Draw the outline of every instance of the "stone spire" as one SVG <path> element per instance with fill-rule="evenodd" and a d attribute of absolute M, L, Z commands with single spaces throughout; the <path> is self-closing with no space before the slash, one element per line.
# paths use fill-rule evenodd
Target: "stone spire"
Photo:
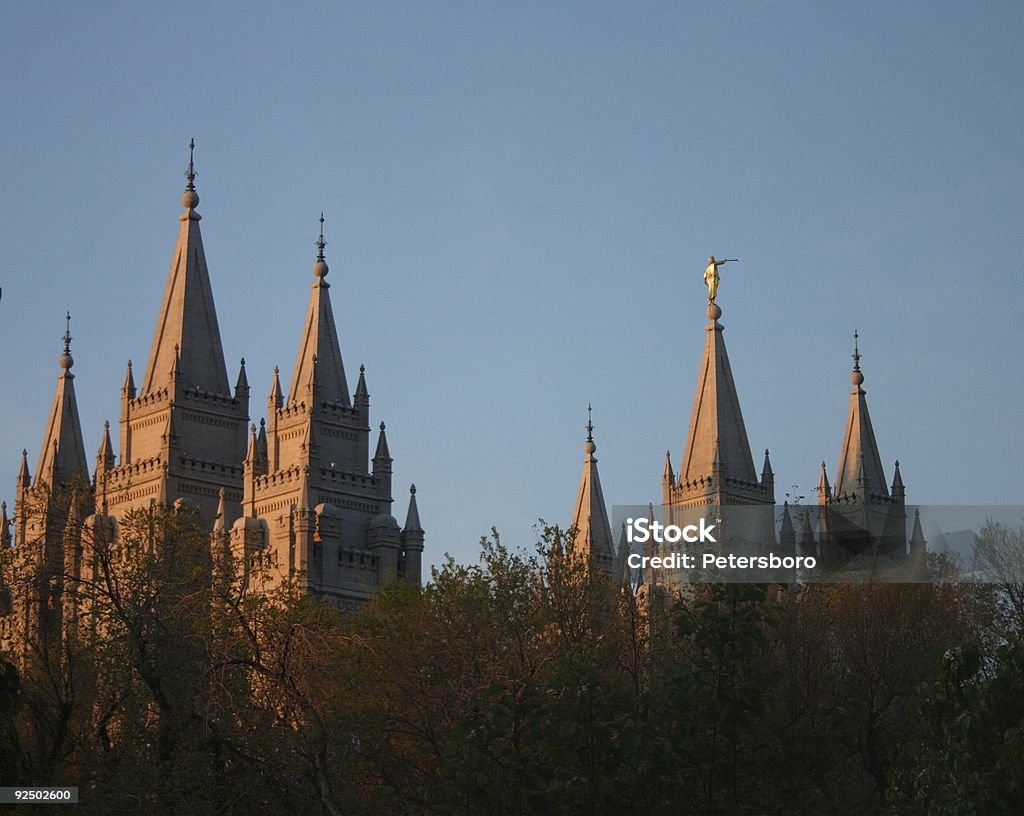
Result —
<path fill-rule="evenodd" d="M 859 335 L 855 332 L 854 366 L 851 375 L 852 388 L 846 425 L 840 455 L 838 472 L 835 485 L 834 496 L 839 497 L 846 493 L 862 493 L 861 500 L 871 493 L 888 497 L 888 489 L 866 401 L 866 392 L 862 387 L 864 376 L 860 368 Z"/>
<path fill-rule="evenodd" d="M 717 321 L 723 312 L 717 304 L 711 302 L 706 310 L 709 319 L 694 401 L 683 458 L 680 467 L 680 482 L 695 481 L 713 474 L 717 457 L 724 477 L 756 484 L 757 479 L 750 448 L 723 336 L 723 325 Z"/>
<path fill-rule="evenodd" d="M 576 528 L 576 552 L 585 555 L 604 571 L 614 574 L 615 549 L 598 472 L 592 420 L 590 404 L 588 407 L 587 437 L 584 446 L 585 456 L 571 524 Z"/>
<path fill-rule="evenodd" d="M 21 462 L 17 477 L 17 493 L 19 496 L 31 486 L 31 478 L 28 465 L 27 450 L 23 448 Z"/>
<path fill-rule="evenodd" d="M 279 368 L 275 366 L 271 390 L 268 396 L 268 404 L 272 414 L 274 410 L 282 407 L 284 403 L 284 399 L 280 383 L 279 372 Z"/>
<path fill-rule="evenodd" d="M 419 533 L 424 533 L 420 520 L 416 498 L 416 488 L 414 484 L 410 486 L 410 499 L 405 524 L 403 530 L 404 533 L 418 532 Z"/>
<path fill-rule="evenodd" d="M 199 202 L 194 183 L 195 175 L 192 153 L 195 144 L 190 142 L 190 161 L 186 175 L 188 182 L 181 201 L 186 210 L 179 216 L 180 225 L 163 299 L 158 316 L 142 390 L 145 394 L 171 386 L 171 372 L 176 371 L 186 387 L 224 396 L 230 396 L 227 372 L 199 223 L 200 216 L 195 209 Z"/>
<path fill-rule="evenodd" d="M 105 420 L 102 441 L 97 456 L 97 470 L 110 470 L 114 467 L 116 460 L 110 435 L 110 422 Z"/>
<path fill-rule="evenodd" d="M 6 550 L 10 548 L 12 539 L 10 530 L 11 520 L 8 516 L 6 501 L 0 502 L 0 550 L 4 551 L 0 553 L 0 569 L 4 565 L 4 561 L 6 557 Z M 1 576 L 3 571 L 0 571 Z"/>
<path fill-rule="evenodd" d="M 315 281 L 312 285 L 312 293 L 289 391 L 289 401 L 298 401 L 303 391 L 313 380 L 315 366 L 315 398 L 317 402 L 337 403 L 349 408 L 351 404 L 329 292 L 330 284 L 325 280 L 329 270 L 323 251 L 326 245 L 323 234 L 324 217 L 322 213 L 320 218 L 321 230 L 317 244 L 318 250 L 317 259 L 313 266 Z"/>
<path fill-rule="evenodd" d="M 819 498 L 819 502 L 823 503 L 832 498 L 832 493 L 827 474 L 826 464 L 824 459 L 821 464 L 821 469 L 817 492 Z"/>
<path fill-rule="evenodd" d="M 88 482 L 89 476 L 87 460 L 74 389 L 74 376 L 71 372 L 74 362 L 71 355 L 70 314 L 66 315 L 67 324 L 62 355 L 59 360 L 61 371 L 36 470 L 36 479 L 45 481 L 52 487 L 61 484 L 68 484 L 78 479 Z M 27 476 L 27 464 L 22 465 Z"/>

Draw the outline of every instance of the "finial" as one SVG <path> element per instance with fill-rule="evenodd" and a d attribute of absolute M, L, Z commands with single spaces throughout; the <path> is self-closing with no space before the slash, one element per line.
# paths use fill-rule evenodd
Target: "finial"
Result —
<path fill-rule="evenodd" d="M 416 494 L 416 488 L 415 484 L 411 484 L 410 489 L 410 494 L 413 496 L 417 495 Z"/>
<path fill-rule="evenodd" d="M 593 438 L 592 407 L 590 403 L 588 403 L 588 422 L 586 426 L 587 436 L 584 446 L 584 450 L 587 455 L 592 455 L 596 450 L 596 444 Z"/>
<path fill-rule="evenodd" d="M 110 424 L 109 420 L 105 420 L 104 423 L 104 430 L 109 432 Z"/>
<path fill-rule="evenodd" d="M 190 155 L 189 164 L 186 173 L 187 182 L 186 191 L 195 192 L 195 187 L 194 182 L 196 175 L 194 168 L 194 139 L 190 139 L 189 145 Z"/>
<path fill-rule="evenodd" d="M 188 212 L 180 218 L 191 220 L 199 220 L 199 214 L 193 211 L 198 205 L 200 199 L 195 189 L 195 180 L 196 174 L 194 168 L 193 154 L 194 152 L 194 140 L 190 140 L 189 146 L 190 154 L 189 164 L 185 174 L 187 181 L 186 187 L 181 199 L 182 204 Z"/>
<path fill-rule="evenodd" d="M 854 336 L 854 352 L 852 356 L 854 360 L 853 370 L 851 376 L 851 382 L 858 390 L 864 381 L 864 376 L 860 368 L 860 363 L 861 355 L 859 351 L 859 334 L 855 329 Z"/>
<path fill-rule="evenodd" d="M 365 372 L 365 365 L 363 364 L 361 364 L 359 368 L 360 374 L 364 374 Z"/>
<path fill-rule="evenodd" d="M 59 365 L 66 370 L 70 369 L 73 365 L 73 360 L 70 348 L 72 338 L 70 334 L 70 325 L 71 317 L 70 312 L 66 312 L 66 330 L 63 337 L 63 351 L 59 361 Z"/>
<path fill-rule="evenodd" d="M 386 427 L 384 422 L 382 421 L 380 424 L 379 428 L 381 432 L 384 432 Z"/>
<path fill-rule="evenodd" d="M 276 364 L 274 367 L 274 372 L 275 376 L 278 376 L 279 374 L 279 368 Z"/>
<path fill-rule="evenodd" d="M 246 361 L 244 357 L 242 357 L 240 361 L 240 365 L 243 369 L 246 365 Z"/>
<path fill-rule="evenodd" d="M 313 266 L 313 275 L 321 280 L 328 274 L 329 268 L 325 260 L 325 256 L 324 251 L 326 244 L 324 237 L 323 227 L 325 219 L 322 211 L 320 218 L 320 232 L 319 237 L 316 243 L 318 250 L 316 261 Z"/>

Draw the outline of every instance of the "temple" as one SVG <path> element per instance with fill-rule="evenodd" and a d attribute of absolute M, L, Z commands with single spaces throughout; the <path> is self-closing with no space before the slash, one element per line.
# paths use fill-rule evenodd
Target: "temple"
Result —
<path fill-rule="evenodd" d="M 176 240 L 143 376 L 139 381 L 129 359 L 120 394 L 119 451 L 106 422 L 92 475 L 89 471 L 75 394 L 69 314 L 56 391 L 33 476 L 24 450 L 17 479 L 13 517 L 3 505 L 3 570 L 34 575 L 14 589 L 17 628 L 57 635 L 75 615 L 68 584 L 91 576 L 90 558 L 100 544 L 117 541 L 123 520 L 131 513 L 192 507 L 210 535 L 212 561 L 232 556 L 242 567 L 241 588 L 270 587 L 288 582 L 342 610 L 356 610 L 389 584 L 401 581 L 419 585 L 424 538 L 414 486 L 410 490 L 404 527 L 393 517 L 393 463 L 382 422 L 370 460 L 370 400 L 365 369 L 361 365 L 355 391 L 350 394 L 330 295 L 322 213 L 309 304 L 298 340 L 292 378 L 285 393 L 275 367 L 263 417 L 255 418 L 245 359 L 241 360 L 233 389 L 230 385 L 200 226 L 192 143 Z"/>

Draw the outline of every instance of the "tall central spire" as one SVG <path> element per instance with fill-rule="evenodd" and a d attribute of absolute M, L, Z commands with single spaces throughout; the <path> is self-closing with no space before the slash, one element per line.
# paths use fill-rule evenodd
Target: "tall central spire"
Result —
<path fill-rule="evenodd" d="M 614 572 L 615 548 L 600 481 L 595 454 L 597 447 L 593 437 L 594 428 L 591 417 L 591 407 L 588 403 L 587 437 L 584 446 L 585 456 L 571 524 L 576 528 L 575 548 L 577 552 L 591 560 L 599 568 L 609 573 Z"/>
<path fill-rule="evenodd" d="M 872 493 L 887 496 L 888 490 L 881 460 L 866 401 L 866 392 L 862 387 L 864 376 L 860 368 L 859 335 L 854 331 L 854 364 L 851 376 L 850 402 L 840 455 L 839 466 L 834 492 L 837 497 L 845 493 L 856 493 L 865 496 Z"/>
<path fill-rule="evenodd" d="M 680 482 L 694 481 L 710 475 L 719 467 L 726 476 L 752 483 L 757 481 L 752 457 L 723 335 L 723 325 L 717 321 L 723 312 L 717 304 L 709 303 L 707 310 L 709 320 L 685 449 L 680 468 Z"/>
<path fill-rule="evenodd" d="M 351 405 L 339 342 L 329 294 L 330 285 L 326 280 L 329 269 L 325 259 L 324 249 L 326 245 L 323 232 L 324 216 L 320 215 L 320 234 L 316 243 L 318 254 L 312 270 L 316 280 L 312 285 L 312 293 L 289 391 L 289 401 L 301 401 L 307 388 L 315 389 L 317 402 L 339 403 L 347 408 Z"/>
<path fill-rule="evenodd" d="M 230 394 L 227 372 L 199 223 L 201 216 L 195 211 L 200 201 L 195 189 L 194 142 L 190 142 L 190 161 L 185 174 L 188 181 L 181 201 L 186 210 L 179 217 L 180 225 L 164 295 L 157 321 L 142 390 L 145 394 L 171 385 L 171 373 L 174 369 L 186 387 L 226 396 Z"/>

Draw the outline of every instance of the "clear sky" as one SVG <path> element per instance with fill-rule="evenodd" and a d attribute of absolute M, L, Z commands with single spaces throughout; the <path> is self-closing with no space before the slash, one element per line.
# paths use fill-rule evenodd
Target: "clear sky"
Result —
<path fill-rule="evenodd" d="M 274 364 L 290 372 L 307 303 L 319 212 L 325 211 L 332 294 L 349 377 L 365 362 L 374 419 L 388 422 L 401 521 L 408 482 L 416 482 L 429 559 L 475 557 L 478 538 L 495 525 L 512 544 L 531 545 L 536 518 L 567 524 L 578 481 L 588 400 L 593 403 L 602 481 L 608 505 L 658 503 L 665 448 L 679 461 L 691 408 L 705 320 L 701 273 L 708 254 L 743 258 L 721 272 L 722 321 L 756 464 L 770 447 L 780 502 L 792 484 L 810 499 L 822 458 L 834 478 L 848 397 L 853 331 L 859 329 L 869 404 L 888 478 L 898 457 L 911 503 L 1023 503 L 1022 338 L 1024 3 L 172 3 L 7 3 L 0 10 L 0 134 L 5 192 L 0 198 L 0 496 L 11 500 L 22 446 L 34 468 L 54 387 L 66 308 L 72 311 L 76 384 L 88 451 L 96 451 L 104 418 L 116 424 L 125 360 L 145 363 L 177 228 L 188 140 L 194 135 L 203 233 L 231 380 L 245 355 L 256 411 L 263 409 Z"/>

